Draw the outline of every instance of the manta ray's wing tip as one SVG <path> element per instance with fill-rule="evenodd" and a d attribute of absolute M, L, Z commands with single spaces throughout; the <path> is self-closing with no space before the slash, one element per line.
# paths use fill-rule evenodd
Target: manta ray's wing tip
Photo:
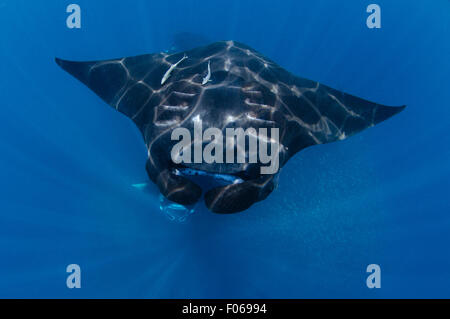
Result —
<path fill-rule="evenodd" d="M 393 113 L 388 115 L 393 116 L 395 115 L 402 112 L 407 106 L 408 105 L 403 105 L 399 106 L 389 107 L 389 113 Z"/>
<path fill-rule="evenodd" d="M 96 63 L 94 62 L 79 62 L 66 60 L 55 57 L 55 61 L 57 65 L 70 74 L 79 80 L 83 83 L 87 85 L 88 83 L 88 79 L 90 68 Z"/>
<path fill-rule="evenodd" d="M 374 120 L 375 120 L 375 124 L 377 124 L 388 119 L 389 118 L 403 111 L 406 107 L 406 105 L 401 105 L 403 106 L 397 106 L 393 107 L 389 106 L 382 106 L 377 109 Z"/>
<path fill-rule="evenodd" d="M 65 66 L 71 62 L 69 61 L 55 57 L 55 59 L 54 59 L 56 64 L 62 68 L 65 69 Z"/>
<path fill-rule="evenodd" d="M 63 69 L 67 71 L 67 68 L 70 66 L 71 62 L 72 61 L 69 61 L 55 57 L 55 59 L 54 59 L 56 64 Z"/>

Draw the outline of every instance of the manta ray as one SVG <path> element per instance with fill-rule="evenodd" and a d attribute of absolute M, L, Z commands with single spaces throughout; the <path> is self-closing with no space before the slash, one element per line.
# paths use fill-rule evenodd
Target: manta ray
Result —
<path fill-rule="evenodd" d="M 77 62 L 55 58 L 58 65 L 87 86 L 109 105 L 132 120 L 141 132 L 148 151 L 146 170 L 151 181 L 155 183 L 163 195 L 171 201 L 184 205 L 192 205 L 200 200 L 204 191 L 188 174 L 183 174 L 183 169 L 212 175 L 221 174 L 236 178 L 235 182 L 205 190 L 204 199 L 206 205 L 212 212 L 226 214 L 244 211 L 257 202 L 264 200 L 276 188 L 278 172 L 271 174 L 261 174 L 261 163 L 205 163 L 175 164 L 171 156 L 171 150 L 176 142 L 171 137 L 173 130 L 181 127 L 193 132 L 195 120 L 201 119 L 204 127 L 219 128 L 224 131 L 228 128 L 279 128 L 279 145 L 277 149 L 280 169 L 296 153 L 310 146 L 343 140 L 383 121 L 402 111 L 406 106 L 392 107 L 368 101 L 340 91 L 314 81 L 295 76 L 247 45 L 232 41 L 224 41 L 173 54 L 163 52 L 101 61 Z"/>

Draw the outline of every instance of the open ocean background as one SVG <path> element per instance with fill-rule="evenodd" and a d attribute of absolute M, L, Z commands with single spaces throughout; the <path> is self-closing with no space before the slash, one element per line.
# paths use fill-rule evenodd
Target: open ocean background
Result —
<path fill-rule="evenodd" d="M 0 297 L 39 298 L 435 298 L 450 297 L 450 18 L 450 0 L 303 1 L 229 0 L 223 1 L 85 0 L 61 1 L 0 0 Z M 75 60 L 107 59 L 162 51 L 171 48 L 174 34 L 190 31 L 212 41 L 235 40 L 249 45 L 298 76 L 305 77 L 369 100 L 389 105 L 409 105 L 404 112 L 381 124 L 345 141 L 306 149 L 290 161 L 281 172 L 279 188 L 266 200 L 255 205 L 245 213 L 225 216 L 212 214 L 201 204 L 185 223 L 170 222 L 159 207 L 159 193 L 153 184 L 146 193 L 130 185 L 149 181 L 145 170 L 146 150 L 139 132 L 131 121 L 105 104 L 87 88 L 59 68 L 54 62 L 54 56 Z M 66 6 L 71 3 L 80 4 L 82 12 L 82 28 L 74 31 L 66 27 Z M 82 271 L 82 288 L 71 290 L 66 287 L 66 265 L 80 264 Z M 373 263 L 382 266 L 381 289 L 368 289 L 366 285 L 366 266 Z M 380 4 L 382 12 L 382 29 L 368 29 L 366 7 L 371 3 Z"/>

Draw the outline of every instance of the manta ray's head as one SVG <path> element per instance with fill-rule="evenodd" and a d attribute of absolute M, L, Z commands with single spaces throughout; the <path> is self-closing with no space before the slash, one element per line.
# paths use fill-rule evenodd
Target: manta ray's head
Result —
<path fill-rule="evenodd" d="M 279 169 L 297 152 L 309 146 L 339 141 L 377 124 L 402 111 L 404 107 L 390 107 L 368 101 L 336 90 L 322 84 L 295 76 L 246 45 L 231 41 L 214 43 L 210 45 L 174 54 L 162 53 L 102 61 L 82 62 L 73 62 L 57 59 L 58 65 L 87 85 L 107 103 L 133 120 L 142 133 L 148 150 L 147 172 L 150 178 L 159 188 L 162 194 L 170 200 L 185 205 L 192 205 L 200 199 L 203 193 L 207 207 L 215 213 L 233 213 L 245 210 L 255 203 L 266 198 L 275 187 Z M 232 155 L 226 147 L 233 139 Z M 239 142 L 239 136 L 243 136 L 244 150 Z M 232 139 L 228 137 L 228 130 L 234 130 Z M 213 180 L 205 183 L 197 178 Z"/>

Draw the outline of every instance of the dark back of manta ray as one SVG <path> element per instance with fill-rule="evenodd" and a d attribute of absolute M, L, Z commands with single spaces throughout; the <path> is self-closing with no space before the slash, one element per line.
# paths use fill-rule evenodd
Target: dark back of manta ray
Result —
<path fill-rule="evenodd" d="M 191 72 L 205 70 L 211 59 L 211 82 L 205 86 L 221 83 L 224 90 L 236 89 L 236 85 L 242 86 L 240 94 L 230 99 L 235 105 L 229 105 L 233 112 L 242 108 L 245 112 L 256 104 L 262 107 L 254 113 L 263 120 L 274 119 L 283 133 L 280 142 L 285 148 L 280 168 L 294 155 L 306 147 L 338 141 L 349 137 L 381 122 L 402 111 L 406 106 L 392 107 L 368 101 L 334 89 L 323 84 L 295 76 L 251 48 L 241 43 L 229 41 L 214 43 L 210 45 L 171 55 L 165 54 L 152 54 L 104 61 L 74 62 L 56 59 L 58 65 L 86 85 L 107 103 L 134 121 L 144 135 L 147 142 L 164 131 L 155 120 L 155 113 L 171 95 L 172 86 L 187 96 L 193 92 L 203 91 L 202 80 L 206 73 L 196 75 Z M 205 191 L 204 199 L 206 206 L 215 213 L 234 213 L 244 211 L 257 202 L 264 200 L 277 186 L 277 174 L 245 176 L 241 174 L 244 182 L 217 186 Z M 203 192 L 202 188 L 188 177 L 175 173 L 170 163 L 157 162 L 162 158 L 167 159 L 170 148 L 157 150 L 166 154 L 150 154 L 147 170 L 150 178 L 159 188 L 162 194 L 170 200 L 185 205 L 192 205 L 200 199 Z M 188 109 L 187 114 L 166 114 L 169 120 L 176 118 L 179 124 L 174 125 L 173 129 L 191 121 L 186 121 L 186 117 L 196 114 L 198 106 L 208 108 L 201 103 L 196 103 L 192 110 Z M 186 53 L 188 59 L 180 65 L 180 70 L 175 69 L 168 81 L 161 86 L 161 79 L 171 66 L 181 59 Z M 247 87 L 252 86 L 265 93 L 258 97 L 245 96 Z M 272 112 L 263 112 L 268 107 L 273 107 Z M 189 74 L 189 80 L 183 78 L 183 74 Z"/>

